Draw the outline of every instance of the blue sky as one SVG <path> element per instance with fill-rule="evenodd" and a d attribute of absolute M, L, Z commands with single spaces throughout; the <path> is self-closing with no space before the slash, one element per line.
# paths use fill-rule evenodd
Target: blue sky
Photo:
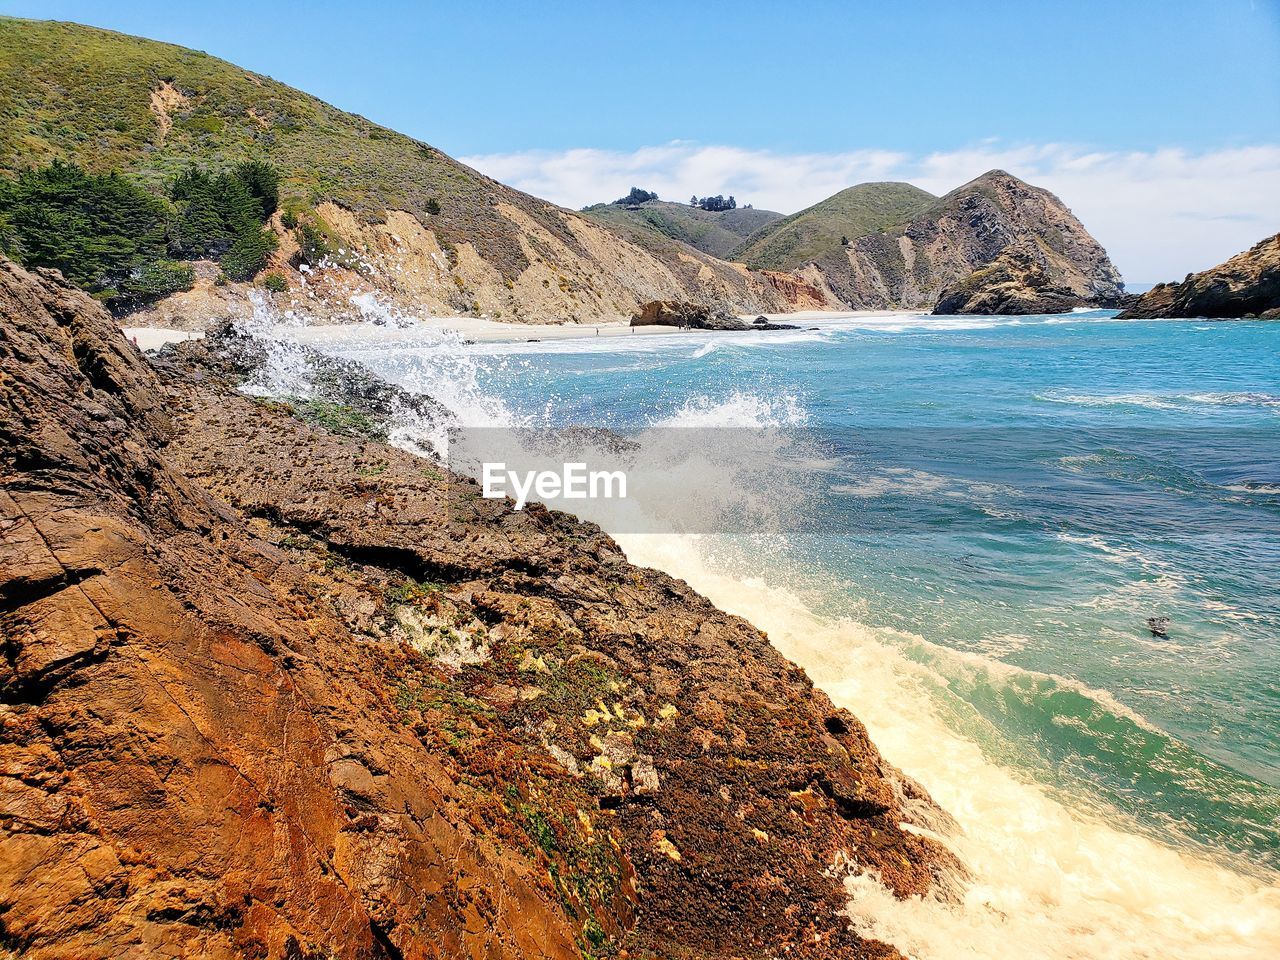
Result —
<path fill-rule="evenodd" d="M 1055 178 L 1098 156 L 1201 159 L 1280 145 L 1280 0 L 1075 0 L 1071 2 L 928 0 L 671 3 L 382 2 L 81 2 L 0 0 L 0 12 L 79 21 L 195 47 L 256 70 L 436 145 L 514 184 L 569 205 L 608 199 L 645 173 L 661 191 L 732 192 L 787 211 L 822 198 L 839 177 L 882 172 L 943 189 L 982 170 L 965 167 L 1039 150 L 1042 161 L 1014 173 Z M 1190 223 L 1224 216 L 1196 246 L 1189 226 L 1186 251 L 1121 265 L 1134 280 L 1160 279 L 1164 271 L 1189 269 L 1241 237 L 1265 232 L 1249 218 L 1280 220 L 1280 201 L 1252 171 L 1235 195 L 1171 213 Z M 1116 182 L 1106 191 L 1064 197 L 1074 207 L 1115 208 Z M 1187 177 L 1173 170 L 1168 204 L 1187 200 Z M 638 162 L 666 148 L 667 167 Z M 937 157 L 964 158 L 928 168 Z"/>
<path fill-rule="evenodd" d="M 866 146 L 918 152 L 949 149 L 991 136 L 1014 142 L 1074 142 L 1105 148 L 1210 147 L 1280 141 L 1280 5 L 1274 0 L 1167 0 L 1163 2 L 896 0 L 685 2 L 383 2 L 88 2 L 0 0 L 0 10 L 22 16 L 75 20 L 195 47 L 252 68 L 434 144 L 455 155 L 586 146 L 615 150 L 682 139 L 785 151 L 840 151 Z"/>

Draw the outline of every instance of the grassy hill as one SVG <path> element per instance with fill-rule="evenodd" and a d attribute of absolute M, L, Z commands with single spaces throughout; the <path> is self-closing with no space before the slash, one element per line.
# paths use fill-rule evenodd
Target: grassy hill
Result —
<path fill-rule="evenodd" d="M 693 300 L 740 312 L 770 312 L 822 301 L 821 293 L 751 274 L 645 225 L 617 228 L 501 185 L 425 143 L 340 110 L 291 87 L 198 51 L 76 24 L 0 17 L 0 176 L 65 160 L 96 174 L 117 171 L 160 196 L 192 164 L 218 176 L 245 160 L 264 160 L 280 173 L 280 213 L 270 225 L 280 242 L 271 269 L 280 272 L 290 304 L 312 311 L 331 308 L 339 318 L 355 292 L 372 290 L 397 308 L 422 313 L 460 313 L 543 322 L 594 322 L 623 318 L 651 299 Z M 239 293 L 229 288 L 205 289 L 198 277 L 190 298 L 167 297 L 160 321 L 184 324 L 230 309 Z M 326 286 L 312 273 L 303 301 L 295 261 L 304 228 L 321 236 L 338 257 L 327 262 Z M 749 221 L 751 211 L 724 222 Z"/>
<path fill-rule="evenodd" d="M 810 262 L 823 260 L 840 251 L 842 237 L 851 240 L 883 230 L 910 219 L 930 206 L 938 198 L 908 183 L 882 182 L 860 184 L 842 191 L 810 207 L 766 225 L 730 252 L 728 257 L 758 269 L 791 270 Z"/>
<path fill-rule="evenodd" d="M 215 166 L 250 158 L 268 158 L 281 172 L 282 206 L 311 206 L 328 199 L 363 215 L 377 217 L 387 209 L 407 210 L 425 221 L 439 203 L 432 227 L 446 241 L 469 240 L 509 278 L 528 261 L 493 204 L 501 199 L 526 210 L 572 247 L 574 240 L 557 218 L 539 217 L 546 204 L 509 189 L 446 156 L 429 145 L 340 110 L 302 92 L 203 53 L 176 46 L 76 24 L 0 17 L 0 171 L 8 172 L 62 158 L 96 172 L 121 169 L 159 186 L 195 160 Z"/>
<path fill-rule="evenodd" d="M 632 206 L 617 204 L 597 204 L 582 211 L 587 216 L 618 229 L 631 233 L 631 229 L 652 230 L 668 238 L 682 242 L 711 255 L 724 258 L 752 234 L 784 216 L 774 211 L 743 208 L 723 211 L 708 211 L 684 204 L 655 200 Z"/>

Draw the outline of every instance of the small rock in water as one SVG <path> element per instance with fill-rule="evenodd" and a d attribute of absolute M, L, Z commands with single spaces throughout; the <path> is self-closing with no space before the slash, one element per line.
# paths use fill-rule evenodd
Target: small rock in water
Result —
<path fill-rule="evenodd" d="M 1171 619 L 1163 616 L 1149 617 L 1146 622 L 1149 629 L 1154 636 L 1164 638 L 1168 637 L 1167 629 Z"/>

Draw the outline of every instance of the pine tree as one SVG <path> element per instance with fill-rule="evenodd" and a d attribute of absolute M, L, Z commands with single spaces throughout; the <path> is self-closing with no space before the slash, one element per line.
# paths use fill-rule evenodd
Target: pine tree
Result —
<path fill-rule="evenodd" d="M 110 298 L 134 271 L 159 258 L 163 251 L 167 208 L 163 201 L 118 174 L 90 175 L 78 166 L 55 160 L 49 167 L 25 171 L 14 181 L 7 181 L 0 193 L 0 240 L 6 251 L 25 265 L 57 268 L 68 280 L 89 291 Z"/>
<path fill-rule="evenodd" d="M 223 273 L 232 280 L 250 281 L 266 265 L 267 257 L 278 245 L 274 234 L 258 226 L 237 236 L 235 241 L 219 262 Z"/>
<path fill-rule="evenodd" d="M 259 222 L 265 221 L 277 210 L 279 201 L 279 175 L 273 166 L 260 160 L 252 160 L 240 163 L 232 171 L 233 175 L 245 185 L 251 195 L 259 202 L 261 209 Z"/>

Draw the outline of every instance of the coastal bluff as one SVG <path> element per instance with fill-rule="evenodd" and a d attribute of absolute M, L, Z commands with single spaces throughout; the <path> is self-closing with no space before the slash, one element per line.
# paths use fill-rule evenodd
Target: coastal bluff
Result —
<path fill-rule="evenodd" d="M 1181 282 L 1160 284 L 1143 294 L 1119 316 L 1123 319 L 1207 318 L 1226 319 L 1280 319 L 1280 234 L 1276 234 L 1213 268 L 1188 276 Z"/>
<path fill-rule="evenodd" d="M 846 913 L 845 876 L 871 872 L 899 897 L 931 894 L 956 867 L 943 847 L 911 830 L 944 819 L 922 789 L 884 762 L 855 717 L 837 708 L 750 623 L 720 611 L 678 579 L 632 565 L 600 529 L 560 513 L 479 498 L 475 482 L 382 443 L 356 402 L 297 408 L 244 396 L 212 343 L 183 344 L 149 363 L 95 302 L 50 273 L 0 261 L 0 882 L 0 945 L 24 958 L 178 956 L 269 958 L 897 957 L 892 947 L 857 936 Z"/>

